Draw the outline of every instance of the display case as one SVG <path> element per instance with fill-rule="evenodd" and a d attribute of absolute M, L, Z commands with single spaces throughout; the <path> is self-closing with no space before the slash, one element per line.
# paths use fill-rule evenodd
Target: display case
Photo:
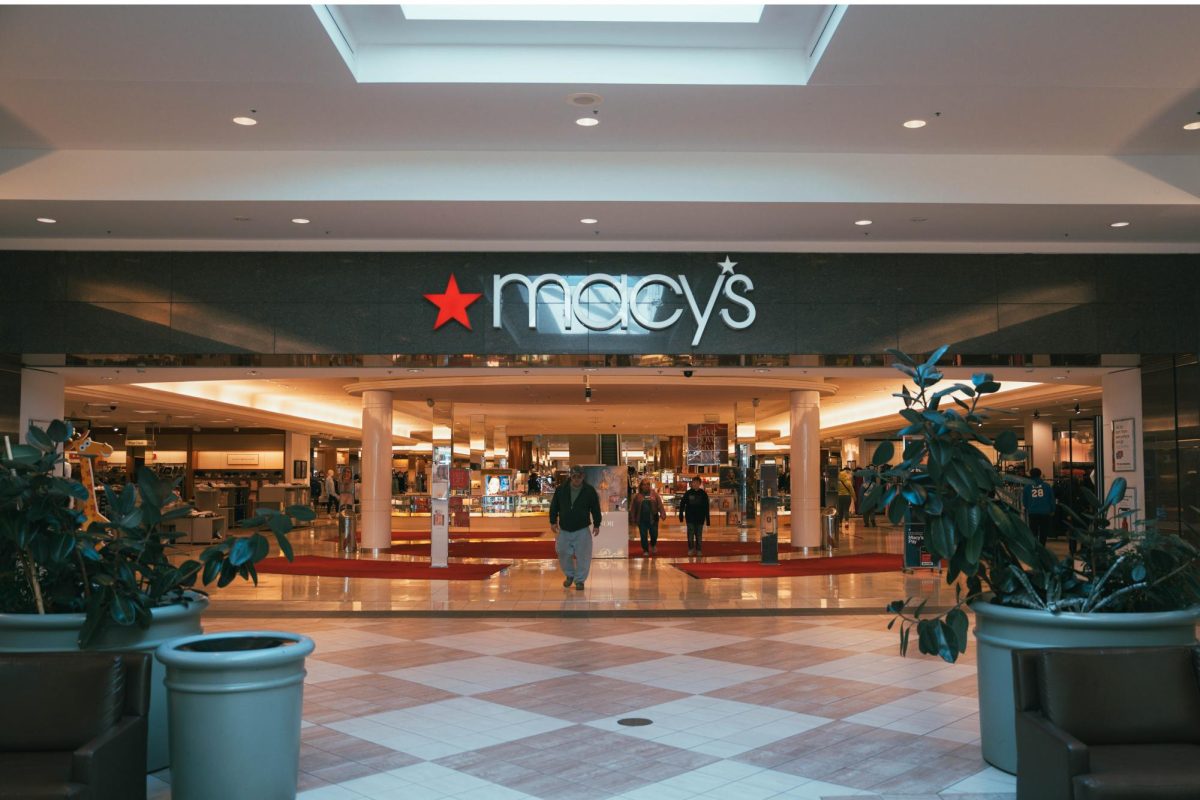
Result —
<path fill-rule="evenodd" d="M 516 497 L 517 502 L 516 511 L 517 515 L 527 515 L 548 514 L 552 497 L 548 495 L 523 495 Z"/>
<path fill-rule="evenodd" d="M 487 495 L 476 499 L 480 501 L 481 512 L 483 516 L 515 516 L 517 511 L 517 503 L 518 497 L 513 495 Z"/>

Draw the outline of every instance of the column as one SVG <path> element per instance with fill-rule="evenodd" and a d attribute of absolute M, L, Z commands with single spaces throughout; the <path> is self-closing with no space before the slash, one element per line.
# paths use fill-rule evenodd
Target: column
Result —
<path fill-rule="evenodd" d="M 506 430 L 506 426 L 501 425 L 494 428 L 492 436 L 493 446 L 493 464 L 495 468 L 505 469 L 509 467 L 509 441 Z"/>
<path fill-rule="evenodd" d="M 756 415 L 755 411 L 758 401 L 739 401 L 735 403 L 735 465 L 737 469 L 739 487 L 738 491 L 739 527 L 747 527 L 750 520 L 755 518 L 755 500 L 749 484 L 750 459 L 752 455 L 756 436 Z"/>
<path fill-rule="evenodd" d="M 21 369 L 20 401 L 20 415 L 18 431 L 21 443 L 26 443 L 26 435 L 31 422 L 42 428 L 46 428 L 51 421 L 64 418 L 65 412 L 65 383 L 62 375 L 35 369 Z"/>
<path fill-rule="evenodd" d="M 449 472 L 453 462 L 453 403 L 445 401 L 436 401 L 432 407 L 432 473 L 429 485 L 431 516 L 431 567 L 443 568 L 448 566 L 449 495 Z"/>
<path fill-rule="evenodd" d="M 1101 500 L 1105 497 L 1113 480 L 1124 477 L 1128 486 L 1122 508 L 1138 510 L 1137 519 L 1153 518 L 1153 509 L 1146 509 L 1144 469 L 1145 458 L 1142 401 L 1141 372 L 1138 367 L 1124 370 L 1102 376 L 1102 424 L 1104 437 L 1103 448 L 1097 450 L 1098 469 L 1097 490 Z"/>
<path fill-rule="evenodd" d="M 1025 443 L 1031 446 L 1031 462 L 1026 466 L 1030 469 L 1035 467 L 1041 470 L 1045 480 L 1053 483 L 1054 473 L 1054 464 L 1056 458 L 1052 423 L 1048 420 L 1034 419 L 1031 412 L 1025 419 Z"/>
<path fill-rule="evenodd" d="M 311 435 L 286 432 L 284 446 L 284 482 L 299 485 L 308 486 L 312 467 L 310 463 L 311 449 Z M 304 462 L 297 475 L 296 462 Z"/>
<path fill-rule="evenodd" d="M 391 392 L 383 390 L 363 391 L 362 429 L 361 548 L 377 552 L 391 546 L 391 463 L 393 399 Z"/>
<path fill-rule="evenodd" d="M 790 394 L 790 451 L 791 541 L 792 547 L 816 548 L 821 546 L 820 510 L 824 499 L 819 497 L 820 477 L 820 393 L 812 390 L 792 390 Z"/>

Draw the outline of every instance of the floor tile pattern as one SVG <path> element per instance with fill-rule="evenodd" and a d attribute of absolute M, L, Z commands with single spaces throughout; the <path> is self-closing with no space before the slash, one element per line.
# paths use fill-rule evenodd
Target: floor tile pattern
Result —
<path fill-rule="evenodd" d="M 302 800 L 349 800 L 407 798 L 490 800 L 648 800 L 729 799 L 1016 800 L 1013 778 L 986 765 L 979 754 L 973 661 L 952 665 L 920 655 L 898 658 L 883 616 L 787 617 L 519 618 L 225 617 L 206 619 L 207 630 L 283 628 L 309 634 L 319 645 L 308 661 L 299 789 Z M 150 778 L 150 800 L 169 800 L 169 773 Z M 630 717 L 647 717 L 653 724 L 633 728 L 617 722 Z"/>

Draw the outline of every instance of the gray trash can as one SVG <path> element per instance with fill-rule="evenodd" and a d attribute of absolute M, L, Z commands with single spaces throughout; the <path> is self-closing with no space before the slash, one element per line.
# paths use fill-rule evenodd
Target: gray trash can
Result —
<path fill-rule="evenodd" d="M 837 518 L 837 509 L 834 507 L 825 507 L 822 512 L 822 544 L 829 553 L 833 553 L 838 547 L 838 540 L 839 530 Z"/>
<path fill-rule="evenodd" d="M 356 532 L 356 523 L 352 509 L 345 507 L 339 511 L 338 530 L 338 550 L 346 554 L 355 554 L 358 550 L 358 542 Z"/>

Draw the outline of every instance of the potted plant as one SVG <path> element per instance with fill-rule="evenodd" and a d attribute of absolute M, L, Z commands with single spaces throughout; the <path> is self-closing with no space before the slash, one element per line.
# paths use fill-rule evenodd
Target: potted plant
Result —
<path fill-rule="evenodd" d="M 200 615 L 209 602 L 197 583 L 225 586 L 239 577 L 257 581 L 254 564 L 270 552 L 268 538 L 255 529 L 242 536 L 230 536 L 204 550 L 197 559 L 171 560 L 172 543 L 179 535 L 163 525 L 192 512 L 179 498 L 176 481 L 162 480 L 150 469 L 141 468 L 136 481 L 117 492 L 105 486 L 111 520 L 98 519 L 90 487 L 58 474 L 64 458 L 61 450 L 75 435 L 70 424 L 55 420 L 45 430 L 31 425 L 25 446 L 6 441 L 0 455 L 0 652 L 60 651 L 78 648 L 151 651 L 168 639 L 201 633 Z M 167 766 L 166 709 L 162 668 L 156 661 L 151 702 L 148 769 L 153 771 Z M 240 524 L 249 528 L 268 527 L 286 558 L 293 558 L 287 536 L 295 519 L 311 519 L 315 516 L 308 506 L 293 506 L 285 512 L 266 510 Z"/>
<path fill-rule="evenodd" d="M 1062 558 L 1038 542 L 1025 521 L 1015 492 L 1026 479 L 1002 473 L 977 445 L 994 448 L 1002 459 L 1021 460 L 1016 434 L 1009 430 L 991 438 L 981 431 L 987 416 L 979 401 L 1001 389 L 991 374 L 975 374 L 970 382 L 939 386 L 944 378 L 937 365 L 947 348 L 942 346 L 922 364 L 900 351 L 890 351 L 915 387 L 898 393 L 906 426 L 898 432 L 905 446 L 897 464 L 885 470 L 863 500 L 868 510 L 885 508 L 894 525 L 906 520 L 924 525 L 926 548 L 947 565 L 946 582 L 956 587 L 955 605 L 930 614 L 924 599 L 912 598 L 891 602 L 889 629 L 899 623 L 900 651 L 905 654 L 914 630 L 919 650 L 953 663 L 966 648 L 969 623 L 964 606 L 975 613 L 982 749 L 987 762 L 1012 773 L 1016 768 L 1011 651 L 1025 647 L 1166 645 L 1194 643 L 1196 619 L 1200 614 L 1200 566 L 1197 549 L 1182 538 L 1142 523 L 1130 531 L 1112 527 L 1112 521 L 1128 517 L 1134 512 L 1113 513 L 1125 493 L 1125 479 L 1116 479 L 1102 499 L 1082 489 L 1087 506 L 1083 513 L 1064 506 L 1079 553 Z M 890 464 L 896 452 L 887 442 L 874 453 L 873 465 Z"/>

